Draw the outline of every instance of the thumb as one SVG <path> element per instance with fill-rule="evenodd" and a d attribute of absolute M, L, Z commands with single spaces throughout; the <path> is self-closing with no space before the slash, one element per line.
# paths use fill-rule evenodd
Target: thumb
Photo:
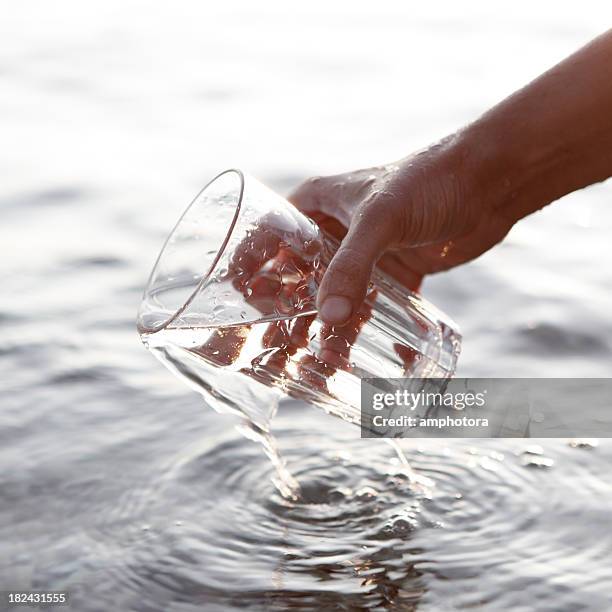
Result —
<path fill-rule="evenodd" d="M 317 294 L 317 304 L 320 317 L 327 323 L 333 325 L 343 325 L 358 311 L 366 295 L 372 271 L 378 259 L 391 242 L 392 234 L 392 223 L 388 220 L 392 215 L 378 215 L 373 219 L 373 215 L 357 212 L 347 234 L 327 268 Z"/>

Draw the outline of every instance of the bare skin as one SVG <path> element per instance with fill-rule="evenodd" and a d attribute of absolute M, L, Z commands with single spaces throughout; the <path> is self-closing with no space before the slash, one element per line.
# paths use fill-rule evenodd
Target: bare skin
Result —
<path fill-rule="evenodd" d="M 397 162 L 339 175 L 308 180 L 291 194 L 291 201 L 342 242 L 320 284 L 317 299 L 318 313 L 324 324 L 319 333 L 319 350 L 296 358 L 297 376 L 322 389 L 337 370 L 351 370 L 350 349 L 371 314 L 371 306 L 364 299 L 373 267 L 377 264 L 402 284 L 417 290 L 424 275 L 446 270 L 476 258 L 502 240 L 517 221 L 566 194 L 612 176 L 612 30 L 597 39 L 501 103 L 467 127 L 433 145 Z M 251 236 L 228 271 L 235 288 L 243 293 L 246 301 L 262 312 L 282 311 L 283 303 L 297 292 L 291 280 L 279 287 L 279 271 L 295 267 L 306 275 L 316 273 L 297 251 L 264 220 L 258 229 L 260 245 L 253 249 Z M 266 367 L 247 368 L 244 373 L 272 385 L 276 376 L 287 376 L 287 366 L 308 343 L 315 315 L 296 319 L 293 328 L 284 322 L 271 322 L 261 342 L 267 358 Z M 221 330 L 193 352 L 221 367 L 233 364 L 239 358 L 247 336 L 242 327 Z M 409 347 L 398 345 L 393 348 L 409 373 L 416 355 Z"/>
<path fill-rule="evenodd" d="M 567 194 L 612 176 L 612 29 L 506 99 L 470 125 L 426 149 L 390 164 L 339 175 L 309 179 L 289 195 L 292 202 L 342 241 L 322 281 L 317 298 L 319 314 L 330 325 L 344 325 L 359 310 L 365 296 L 373 267 L 377 264 L 404 285 L 417 290 L 424 275 L 448 269 L 474 259 L 501 241 L 517 221 Z"/>

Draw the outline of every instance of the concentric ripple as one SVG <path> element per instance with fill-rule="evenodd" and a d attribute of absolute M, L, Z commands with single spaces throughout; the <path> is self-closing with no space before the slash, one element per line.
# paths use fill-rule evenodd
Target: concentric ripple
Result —
<path fill-rule="evenodd" d="M 472 448 L 467 441 L 403 441 L 407 457 L 420 478 L 417 484 L 406 474 L 392 448 L 382 441 L 357 439 L 355 429 L 318 414 L 293 426 L 287 415 L 280 415 L 277 430 L 281 451 L 303 492 L 297 502 L 283 497 L 273 485 L 271 465 L 260 448 L 234 432 L 178 452 L 147 486 L 133 491 L 100 523 L 97 539 L 117 543 L 105 552 L 116 581 L 123 586 L 128 607 L 131 593 L 141 609 L 197 610 L 248 606 L 252 609 L 414 609 L 439 610 L 451 600 L 456 609 L 547 609 L 543 602 L 555 600 L 554 610 L 600 609 L 612 581 L 604 569 L 612 551 L 612 541 L 598 536 L 609 526 L 608 509 L 612 494 L 606 482 L 593 473 L 588 457 L 599 451 L 555 441 L 554 453 L 522 441 L 498 441 Z M 557 466 L 564 465 L 564 472 L 579 489 L 568 491 L 558 483 Z M 549 461 L 531 464 L 524 457 L 545 458 Z M 593 520 L 601 522 L 600 529 L 592 529 Z"/>

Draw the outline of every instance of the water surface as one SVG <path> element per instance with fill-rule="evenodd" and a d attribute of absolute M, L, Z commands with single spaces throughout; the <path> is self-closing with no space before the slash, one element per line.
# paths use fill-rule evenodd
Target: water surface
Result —
<path fill-rule="evenodd" d="M 314 2 L 288 11 L 283 4 L 226 3 L 213 9 L 195 2 L 153 11 L 147 3 L 107 2 L 93 9 L 84 3 L 22 2 L 2 19 L 0 120 L 3 134 L 0 238 L 3 246 L 0 312 L 2 410 L 0 414 L 0 588 L 70 589 L 76 611 L 143 611 L 333 609 L 606 611 L 612 586 L 611 443 L 569 445 L 566 440 L 404 442 L 405 453 L 423 480 L 417 487 L 406 480 L 389 445 L 357 438 L 358 430 L 301 403 L 283 402 L 274 426 L 283 455 L 305 492 L 299 503 L 283 499 L 272 484 L 273 469 L 258 446 L 234 431 L 231 417 L 216 414 L 157 363 L 142 347 L 134 328 L 135 311 L 153 258 L 180 211 L 207 180 L 226 166 L 242 166 L 282 193 L 302 178 L 395 159 L 459 126 L 603 29 L 606 18 L 593 2 L 567 8 L 470 3 L 468 8 L 445 2 L 431 7 L 382 2 L 368 7 Z M 519 224 L 501 247 L 462 269 L 427 280 L 423 293 L 460 323 L 464 336 L 460 376 L 610 376 L 612 188 L 608 183 L 573 195 Z"/>

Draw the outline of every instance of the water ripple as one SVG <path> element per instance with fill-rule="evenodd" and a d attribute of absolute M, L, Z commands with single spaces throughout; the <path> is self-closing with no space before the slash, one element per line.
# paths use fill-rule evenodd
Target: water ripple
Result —
<path fill-rule="evenodd" d="M 347 606 L 339 609 L 372 609 L 431 605 L 434 610 L 452 594 L 457 610 L 485 603 L 504 609 L 521 609 L 527 597 L 555 597 L 556 610 L 592 609 L 604 597 L 603 576 L 576 576 L 574 588 L 564 588 L 568 565 L 598 567 L 612 552 L 612 542 L 597 536 L 593 520 L 604 529 L 608 515 L 604 505 L 593 504 L 592 497 L 604 484 L 586 470 L 587 463 L 571 462 L 572 483 L 583 483 L 569 495 L 567 491 L 547 484 L 553 472 L 532 471 L 520 462 L 529 444 L 505 449 L 431 443 L 410 450 L 409 459 L 416 472 L 432 484 L 428 487 L 414 485 L 388 445 L 368 441 L 309 435 L 291 427 L 280 432 L 286 458 L 303 491 L 300 501 L 286 500 L 273 485 L 270 465 L 258 447 L 233 434 L 195 445 L 176 454 L 151 482 L 125 496 L 98 526 L 98 542 L 122 542 L 105 552 L 112 560 L 113 578 L 135 595 L 153 587 L 157 602 L 192 602 L 180 609 L 195 610 L 195 601 L 269 609 L 295 606 L 306 609 Z M 589 521 L 580 518 L 581 498 L 590 499 Z M 579 449 L 566 445 L 559 453 L 581 453 Z M 578 586 L 583 607 L 574 607 Z M 533 586 L 531 576 L 539 576 L 539 583 Z"/>

